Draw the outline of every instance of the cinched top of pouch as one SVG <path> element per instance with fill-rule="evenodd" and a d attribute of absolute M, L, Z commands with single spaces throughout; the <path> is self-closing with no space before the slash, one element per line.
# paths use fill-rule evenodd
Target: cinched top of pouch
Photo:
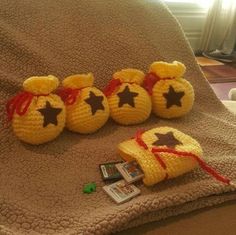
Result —
<path fill-rule="evenodd" d="M 141 85 L 143 82 L 145 75 L 141 70 L 129 68 L 128 69 L 124 69 L 116 72 L 113 74 L 113 79 L 118 79 L 122 82 L 120 83 L 137 83 L 135 84 Z"/>
<path fill-rule="evenodd" d="M 46 76 L 34 76 L 30 77 L 23 82 L 23 86 L 24 90 L 31 93 L 35 95 L 46 95 L 50 93 L 56 89 L 58 87 L 59 83 L 58 79 L 54 76 L 53 75 L 50 75 Z"/>
<path fill-rule="evenodd" d="M 94 81 L 94 77 L 92 73 L 87 73 L 89 74 L 77 74 L 66 77 L 62 82 L 63 87 L 65 88 L 80 89 L 93 86 Z"/>
<path fill-rule="evenodd" d="M 150 73 L 154 73 L 161 78 L 179 78 L 183 76 L 186 70 L 186 68 L 184 64 L 180 62 L 176 61 L 174 61 L 171 63 L 164 62 L 160 61 L 161 62 L 154 62 L 150 65 L 149 72 Z"/>

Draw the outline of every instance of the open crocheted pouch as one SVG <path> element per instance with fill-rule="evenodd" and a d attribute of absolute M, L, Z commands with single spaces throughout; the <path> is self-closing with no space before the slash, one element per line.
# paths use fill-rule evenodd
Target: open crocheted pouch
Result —
<path fill-rule="evenodd" d="M 144 132 L 138 131 L 135 137 L 119 144 L 118 149 L 122 158 L 127 161 L 136 160 L 142 169 L 145 175 L 143 182 L 148 186 L 153 185 L 163 180 L 173 178 L 190 171 L 199 166 L 219 180 L 228 184 L 229 180 L 219 174 L 205 163 L 202 158 L 203 154 L 202 148 L 196 140 L 189 136 L 171 127 L 158 127 Z"/>

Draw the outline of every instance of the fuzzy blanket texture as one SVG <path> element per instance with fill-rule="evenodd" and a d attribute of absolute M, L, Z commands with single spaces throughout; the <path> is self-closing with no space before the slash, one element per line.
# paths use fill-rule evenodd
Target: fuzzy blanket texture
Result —
<path fill-rule="evenodd" d="M 0 138 L 0 234 L 8 235 L 13 234 L 58 234 L 108 234 L 148 222 L 157 220 L 236 199 L 236 188 L 218 182 L 200 169 L 195 170 L 175 179 L 162 182 L 152 187 L 146 187 L 140 183 L 141 195 L 123 205 L 116 205 L 102 190 L 104 183 L 101 178 L 98 164 L 120 159 L 117 153 L 117 144 L 133 136 L 138 128 L 150 129 L 154 127 L 165 126 L 174 127 L 198 140 L 203 149 L 207 163 L 232 180 L 236 180 L 236 120 L 233 114 L 229 113 L 217 98 L 201 72 L 179 25 L 176 20 L 162 3 L 156 0 L 103 0 L 95 1 L 91 0 L 25 1 L 16 1 L 0 0 L 0 95 L 1 103 L 0 118 L 1 124 L 5 117 L 3 102 L 20 91 L 23 80 L 33 75 L 53 74 L 61 79 L 71 74 L 93 72 L 96 78 L 96 86 L 103 88 L 114 72 L 123 68 L 132 67 L 147 71 L 149 64 L 156 60 L 163 60 L 169 62 L 176 60 L 183 62 L 187 68 L 186 79 L 190 81 L 195 89 L 196 99 L 193 110 L 184 117 L 169 121 L 152 116 L 148 121 L 140 125 L 124 127 L 109 121 L 100 131 L 90 135 L 80 135 L 65 130 L 55 141 L 39 146 L 33 146 L 20 142 L 13 134 L 11 128 L 1 129 Z M 83 184 L 94 181 L 97 183 L 97 192 L 89 195 L 82 193 Z"/>

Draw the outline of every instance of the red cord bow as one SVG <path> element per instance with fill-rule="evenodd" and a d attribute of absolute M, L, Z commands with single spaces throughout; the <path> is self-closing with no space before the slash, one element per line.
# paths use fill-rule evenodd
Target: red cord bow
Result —
<path fill-rule="evenodd" d="M 9 121 L 12 120 L 13 116 L 15 112 L 20 116 L 24 115 L 27 111 L 31 103 L 34 96 L 32 93 L 24 91 L 24 92 L 19 93 L 19 94 L 12 98 L 7 102 L 6 107 L 8 118 Z"/>
<path fill-rule="evenodd" d="M 171 153 L 175 155 L 173 156 L 180 157 L 191 158 L 197 161 L 200 167 L 209 174 L 211 175 L 219 181 L 220 181 L 226 184 L 230 184 L 230 180 L 227 178 L 219 174 L 216 170 L 209 166 L 209 165 L 196 155 L 190 152 L 177 151 L 173 149 L 167 148 L 168 149 L 158 148 L 154 147 L 153 149 L 152 147 L 152 153 L 156 154 L 161 153 Z"/>
<path fill-rule="evenodd" d="M 105 95 L 106 96 L 108 97 L 109 96 L 114 92 L 116 88 L 122 84 L 123 83 L 119 80 L 121 79 L 112 79 L 104 89 L 103 92 Z"/>
<path fill-rule="evenodd" d="M 8 118 L 8 121 L 11 121 L 15 112 L 20 116 L 23 116 L 27 111 L 32 101 L 33 97 L 46 96 L 49 94 L 41 94 L 35 95 L 29 92 L 25 91 L 24 91 L 18 94 L 14 97 L 9 100 L 6 105 L 6 109 Z"/>
<path fill-rule="evenodd" d="M 150 96 L 151 94 L 152 96 L 152 91 L 153 87 L 156 83 L 157 82 L 161 80 L 173 79 L 171 78 L 160 78 L 159 76 L 152 72 L 151 72 L 147 74 L 144 79 L 143 86 L 146 89 Z"/>
<path fill-rule="evenodd" d="M 184 157 L 191 158 L 197 161 L 200 167 L 206 172 L 211 175 L 218 180 L 226 184 L 230 184 L 230 180 L 227 178 L 219 174 L 216 170 L 211 167 L 199 157 L 193 153 L 181 151 L 178 151 L 174 149 L 168 148 L 163 148 L 153 147 L 151 150 L 153 154 L 154 154 L 161 165 L 163 169 L 166 169 L 166 166 L 164 162 L 160 157 L 159 153 L 171 153 L 175 155 L 173 156 L 180 157 Z M 148 147 L 142 138 L 142 135 L 144 131 L 138 131 L 136 134 L 135 139 L 138 144 L 145 149 L 148 149 Z"/>
<path fill-rule="evenodd" d="M 57 93 L 65 103 L 67 105 L 71 105 L 75 103 L 77 98 L 80 93 L 80 89 L 65 88 L 61 88 L 63 89 L 58 90 Z"/>

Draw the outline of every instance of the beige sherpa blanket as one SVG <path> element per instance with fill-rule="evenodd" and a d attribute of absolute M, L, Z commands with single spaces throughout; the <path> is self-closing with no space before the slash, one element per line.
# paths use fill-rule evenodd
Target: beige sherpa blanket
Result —
<path fill-rule="evenodd" d="M 0 0 L 0 97 L 2 102 L 20 90 L 23 79 L 33 75 L 53 74 L 61 78 L 71 74 L 93 71 L 96 77 L 96 84 L 101 88 L 107 83 L 114 71 L 124 68 L 133 67 L 147 71 L 148 65 L 155 60 L 164 60 L 170 62 L 174 60 L 182 61 L 187 67 L 186 78 L 193 84 L 196 95 L 196 101 L 192 112 L 183 118 L 168 121 L 152 117 L 142 125 L 126 127 L 120 126 L 111 121 L 94 135 L 80 135 L 66 131 L 54 141 L 40 146 L 32 146 L 22 143 L 15 138 L 10 128 L 0 131 L 0 234 L 8 234 L 107 234 L 133 226 L 225 202 L 236 199 L 235 187 L 220 183 L 199 169 L 178 178 L 160 183 L 150 188 L 140 185 L 142 195 L 118 207 L 102 190 L 104 184 L 100 176 L 98 164 L 119 159 L 116 150 L 118 143 L 133 136 L 138 128 L 149 128 L 167 125 L 176 128 L 196 138 L 202 145 L 206 161 L 223 174 L 234 180 L 236 179 L 236 124 L 235 117 L 227 111 L 216 97 L 203 76 L 176 20 L 161 2 L 154 0 L 98 0 L 60 0 L 56 1 L 40 0 L 14 1 Z M 97 192 L 89 195 L 82 193 L 83 184 L 93 181 L 97 182 Z M 0 122 L 4 121 L 3 107 L 1 107 Z"/>

